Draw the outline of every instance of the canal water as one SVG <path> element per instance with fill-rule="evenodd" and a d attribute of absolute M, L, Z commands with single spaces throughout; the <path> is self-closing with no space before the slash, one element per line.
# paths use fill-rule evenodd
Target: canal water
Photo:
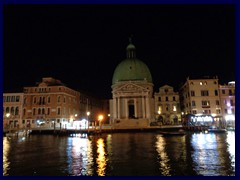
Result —
<path fill-rule="evenodd" d="M 235 176 L 235 132 L 230 131 L 226 133 L 190 133 L 184 136 L 177 136 L 165 137 L 155 132 L 135 133 L 120 133 L 106 134 L 91 136 L 76 136 L 72 137 L 48 135 L 33 135 L 23 138 L 11 138 L 3 137 L 3 175 L 6 176 Z"/>

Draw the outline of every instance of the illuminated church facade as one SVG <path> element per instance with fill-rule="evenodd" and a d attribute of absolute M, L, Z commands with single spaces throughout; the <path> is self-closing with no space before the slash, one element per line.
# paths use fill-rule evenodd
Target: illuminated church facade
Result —
<path fill-rule="evenodd" d="M 136 49 L 134 45 L 130 42 L 126 49 L 127 53 L 127 58 L 120 62 L 116 68 L 113 75 L 112 82 L 112 98 L 110 101 L 110 119 L 111 127 L 114 129 L 122 128 L 120 129 L 129 128 L 140 128 L 149 127 L 151 122 L 154 118 L 154 107 L 153 88 L 152 77 L 148 67 L 143 61 L 139 60 L 136 56 Z"/>

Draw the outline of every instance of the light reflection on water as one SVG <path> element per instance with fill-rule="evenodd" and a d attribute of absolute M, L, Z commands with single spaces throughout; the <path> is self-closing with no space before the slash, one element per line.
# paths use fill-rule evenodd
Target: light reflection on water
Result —
<path fill-rule="evenodd" d="M 170 160 L 166 152 L 165 148 L 166 144 L 165 140 L 161 135 L 157 135 L 156 148 L 157 151 L 160 157 L 159 161 L 160 165 L 160 171 L 163 173 L 161 174 L 165 176 L 169 176 L 171 175 L 170 172 L 170 168 L 171 170 L 169 163 Z"/>
<path fill-rule="evenodd" d="M 231 132 L 227 132 L 229 133 L 222 133 L 220 134 L 216 133 L 202 134 L 204 133 L 194 134 L 193 133 L 191 143 L 194 150 L 193 151 L 192 156 L 193 162 L 195 165 L 194 169 L 199 175 L 210 176 L 218 176 L 235 175 L 235 152 L 232 148 L 229 151 L 229 147 L 235 146 L 235 137 L 232 140 L 232 142 L 229 142 L 228 138 L 231 138 Z M 234 135 L 235 136 L 235 132 Z"/>
<path fill-rule="evenodd" d="M 10 150 L 10 146 L 8 141 L 5 137 L 3 140 L 3 176 L 7 176 L 8 175 L 8 171 L 10 168 L 10 163 L 8 157 L 8 155 Z"/>
<path fill-rule="evenodd" d="M 59 137 L 48 135 L 36 136 L 31 136 L 24 140 L 3 138 L 3 176 L 21 175 L 30 176 L 36 175 L 57 176 L 156 176 L 191 176 L 195 175 L 214 176 L 222 176 L 235 175 L 235 132 L 229 132 L 225 134 L 216 134 L 212 133 L 206 134 L 197 133 L 184 136 L 165 137 L 155 133 L 124 133 L 104 134 L 100 136 L 80 137 Z"/>
<path fill-rule="evenodd" d="M 101 138 L 97 140 L 97 151 L 98 155 L 97 160 L 97 172 L 98 176 L 104 176 L 105 174 L 106 165 L 107 161 L 106 163 L 105 153 L 105 149 L 104 140 Z"/>

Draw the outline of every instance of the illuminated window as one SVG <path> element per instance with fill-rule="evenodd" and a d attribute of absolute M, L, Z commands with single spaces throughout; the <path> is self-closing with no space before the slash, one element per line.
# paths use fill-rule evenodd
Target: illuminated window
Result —
<path fill-rule="evenodd" d="M 211 110 L 203 110 L 203 114 L 211 114 Z"/>
<path fill-rule="evenodd" d="M 202 101 L 202 106 L 210 106 L 210 101 Z"/>
<path fill-rule="evenodd" d="M 162 106 L 158 106 L 158 114 L 161 114 L 162 112 Z"/>
<path fill-rule="evenodd" d="M 176 105 L 173 105 L 173 111 L 177 111 Z"/>
<path fill-rule="evenodd" d="M 200 81 L 200 85 L 203 85 L 202 81 L 201 83 Z"/>

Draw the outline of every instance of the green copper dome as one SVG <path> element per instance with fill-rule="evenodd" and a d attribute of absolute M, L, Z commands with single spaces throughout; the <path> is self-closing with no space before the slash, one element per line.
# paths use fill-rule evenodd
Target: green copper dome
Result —
<path fill-rule="evenodd" d="M 152 83 L 152 77 L 150 72 L 146 64 L 140 60 L 136 58 L 135 51 L 135 46 L 131 44 L 131 41 L 130 43 L 127 47 L 127 59 L 123 60 L 116 68 L 113 75 L 112 82 L 113 86 L 116 82 L 123 81 L 141 81 L 145 80 L 150 83 Z"/>

